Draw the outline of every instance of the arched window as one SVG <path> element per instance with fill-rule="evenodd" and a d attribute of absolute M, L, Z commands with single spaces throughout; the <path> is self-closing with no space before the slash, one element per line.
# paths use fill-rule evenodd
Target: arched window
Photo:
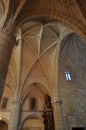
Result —
<path fill-rule="evenodd" d="M 5 109 L 6 109 L 8 101 L 8 98 L 6 97 L 4 97 L 2 104 L 2 108 Z"/>
<path fill-rule="evenodd" d="M 72 79 L 70 74 L 69 71 L 65 71 L 66 81 L 71 81 Z"/>
<path fill-rule="evenodd" d="M 30 106 L 31 110 L 35 110 L 36 108 L 36 99 L 35 98 L 31 98 L 31 102 Z"/>

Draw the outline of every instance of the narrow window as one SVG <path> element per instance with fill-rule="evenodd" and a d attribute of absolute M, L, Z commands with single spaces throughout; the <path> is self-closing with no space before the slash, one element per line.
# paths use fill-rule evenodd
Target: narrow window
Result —
<path fill-rule="evenodd" d="M 71 81 L 72 79 L 70 74 L 69 71 L 65 71 L 66 81 Z"/>
<path fill-rule="evenodd" d="M 6 96 L 3 100 L 2 104 L 2 108 L 5 109 L 6 109 L 8 101 L 8 98 Z"/>
<path fill-rule="evenodd" d="M 31 100 L 31 110 L 35 110 L 36 108 L 36 100 L 37 99 L 33 98 Z"/>

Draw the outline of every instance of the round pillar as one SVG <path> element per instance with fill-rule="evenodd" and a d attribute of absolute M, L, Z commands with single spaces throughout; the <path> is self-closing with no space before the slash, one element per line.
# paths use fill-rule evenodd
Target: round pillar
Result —
<path fill-rule="evenodd" d="M 9 126 L 8 130 L 18 130 L 19 119 L 20 111 L 20 102 L 21 101 L 17 100 L 12 102 L 11 111 L 10 119 Z"/>
<path fill-rule="evenodd" d="M 5 28 L 1 28 L 0 31 L 0 100 L 1 98 L 1 97 L 3 90 L 6 78 L 7 72 L 8 72 L 8 68 L 10 61 L 12 51 L 14 44 L 15 46 L 16 40 L 16 39 L 13 33 L 9 31 Z"/>
<path fill-rule="evenodd" d="M 53 112 L 54 116 L 54 120 L 55 130 L 63 130 L 63 121 L 62 108 L 62 102 L 60 97 L 60 93 L 58 88 L 57 81 L 56 83 L 52 83 L 53 89 L 51 94 L 52 94 L 51 98 L 52 102 Z"/>
<path fill-rule="evenodd" d="M 54 116 L 54 118 L 55 130 L 63 130 L 63 125 L 62 116 L 61 103 L 62 103 L 61 100 L 56 100 L 58 101 L 53 101 L 52 104 Z"/>

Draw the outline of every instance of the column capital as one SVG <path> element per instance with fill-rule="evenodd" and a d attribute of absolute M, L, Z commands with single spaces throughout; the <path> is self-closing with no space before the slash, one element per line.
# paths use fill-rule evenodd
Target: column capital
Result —
<path fill-rule="evenodd" d="M 13 99 L 12 104 L 20 104 L 20 101 L 18 100 L 14 100 Z"/>
<path fill-rule="evenodd" d="M 13 97 L 12 104 L 20 104 L 20 98 L 18 97 L 14 98 Z"/>
<path fill-rule="evenodd" d="M 52 101 L 53 102 L 57 102 L 59 99 L 59 97 L 55 96 L 53 96 Z"/>
<path fill-rule="evenodd" d="M 20 93 L 15 92 L 15 94 L 13 96 L 12 100 L 12 104 L 18 103 L 17 104 L 19 103 L 20 105 L 21 101 L 21 97 Z"/>
<path fill-rule="evenodd" d="M 62 101 L 58 98 L 60 97 L 54 97 L 52 100 L 52 105 L 55 104 L 61 105 L 62 103 Z"/>

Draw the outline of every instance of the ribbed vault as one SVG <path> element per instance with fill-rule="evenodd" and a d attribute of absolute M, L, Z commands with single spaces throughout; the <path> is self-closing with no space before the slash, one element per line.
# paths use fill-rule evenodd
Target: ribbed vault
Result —
<path fill-rule="evenodd" d="M 18 45 L 14 48 L 9 68 L 7 79 L 7 84 L 10 84 L 10 88 L 11 86 L 13 90 L 22 91 L 23 89 L 26 90 L 26 88 L 30 85 L 35 82 L 39 83 L 46 87 L 50 94 L 52 90 L 51 84 L 55 82 L 57 82 L 56 74 L 57 70 L 57 66 L 56 63 L 58 59 L 59 55 L 58 49 L 60 45 L 61 39 L 62 41 L 63 36 L 67 35 L 67 34 L 72 32 L 72 31 L 59 22 L 55 22 L 57 21 L 53 22 L 50 22 L 45 24 L 38 22 L 28 22 L 24 24 L 21 27 L 19 31 L 19 36 L 17 37 L 18 41 Z"/>
<path fill-rule="evenodd" d="M 14 30 L 16 30 L 18 26 L 27 21 L 33 18 L 39 17 L 40 18 L 41 16 L 43 21 L 43 17 L 49 17 L 54 19 L 59 20 L 64 23 L 68 25 L 70 27 L 83 38 L 86 39 L 85 35 L 86 33 L 86 18 L 85 14 L 86 11 L 85 6 L 86 2 L 81 0 L 48 0 L 50 1 L 42 0 L 37 0 L 39 1 L 33 0 L 17 0 L 13 1 L 9 0 L 5 1 L 6 0 L 1 0 L 0 4 L 1 20 L 0 27 L 5 26 Z"/>

